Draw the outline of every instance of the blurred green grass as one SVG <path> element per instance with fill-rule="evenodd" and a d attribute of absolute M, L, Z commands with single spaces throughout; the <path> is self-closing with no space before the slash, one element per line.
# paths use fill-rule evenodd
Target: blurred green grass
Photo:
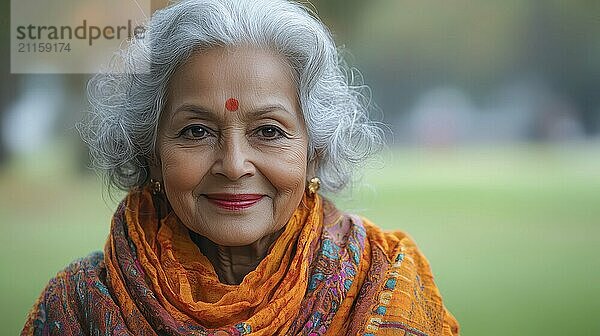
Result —
<path fill-rule="evenodd" d="M 334 198 L 339 206 L 365 216 L 386 229 L 401 229 L 413 236 L 429 260 L 446 304 L 461 323 L 463 335 L 600 335 L 600 319 L 596 316 L 600 310 L 600 225 L 600 146 L 596 144 L 580 144 L 571 146 L 524 145 L 515 147 L 479 147 L 439 150 L 397 149 L 384 154 L 382 168 L 367 170 L 362 183 L 350 192 Z M 60 148 L 12 161 L 0 174 L 0 263 L 3 275 L 0 279 L 0 294 L 3 302 L 0 316 L 1 334 L 18 334 L 27 312 L 49 279 L 72 260 L 102 248 L 108 232 L 110 217 L 120 195 L 109 197 L 94 176 L 82 177 L 75 168 L 69 149 Z"/>

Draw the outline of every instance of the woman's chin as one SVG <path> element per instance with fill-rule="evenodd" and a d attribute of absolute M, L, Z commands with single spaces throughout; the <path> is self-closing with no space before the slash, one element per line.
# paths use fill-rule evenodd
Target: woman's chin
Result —
<path fill-rule="evenodd" d="M 239 230 L 233 230 L 226 233 L 208 233 L 202 236 L 208 239 L 215 244 L 220 246 L 233 247 L 237 247 L 250 245 L 256 242 L 269 234 L 264 232 L 259 231 Z"/>
<path fill-rule="evenodd" d="M 238 247 L 250 245 L 261 238 L 263 237 L 260 237 L 256 239 L 247 239 L 247 237 L 244 237 L 244 239 L 240 238 L 233 237 L 229 238 L 220 237 L 216 237 L 212 240 L 210 237 L 206 237 L 209 239 L 214 243 L 220 246 L 229 247 Z"/>

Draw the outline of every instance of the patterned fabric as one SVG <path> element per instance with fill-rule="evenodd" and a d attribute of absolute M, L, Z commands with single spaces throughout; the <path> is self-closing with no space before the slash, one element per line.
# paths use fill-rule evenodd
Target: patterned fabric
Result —
<path fill-rule="evenodd" d="M 97 252 L 74 262 L 50 281 L 29 314 L 21 335 L 364 335 L 458 335 L 458 323 L 444 307 L 426 260 L 409 237 L 401 232 L 385 233 L 366 219 L 341 213 L 329 201 L 306 195 L 264 260 L 237 285 L 221 284 L 210 262 L 194 244 L 187 229 L 172 213 L 161 219 L 157 218 L 152 196 L 148 190 L 131 192 L 120 205 L 114 217 L 104 253 Z"/>

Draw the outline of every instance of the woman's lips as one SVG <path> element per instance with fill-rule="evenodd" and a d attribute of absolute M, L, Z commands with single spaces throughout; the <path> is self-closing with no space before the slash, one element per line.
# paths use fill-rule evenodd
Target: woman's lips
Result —
<path fill-rule="evenodd" d="M 256 194 L 234 194 L 216 193 L 214 194 L 205 194 L 205 196 L 209 202 L 221 208 L 228 210 L 242 210 L 251 207 L 257 203 L 262 199 L 264 195 Z"/>

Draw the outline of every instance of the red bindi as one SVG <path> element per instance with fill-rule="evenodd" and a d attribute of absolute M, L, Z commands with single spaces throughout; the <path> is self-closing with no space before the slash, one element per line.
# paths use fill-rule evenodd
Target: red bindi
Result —
<path fill-rule="evenodd" d="M 230 98 L 226 101 L 225 106 L 228 111 L 234 111 L 238 110 L 239 107 L 239 103 L 237 99 L 233 98 Z"/>

